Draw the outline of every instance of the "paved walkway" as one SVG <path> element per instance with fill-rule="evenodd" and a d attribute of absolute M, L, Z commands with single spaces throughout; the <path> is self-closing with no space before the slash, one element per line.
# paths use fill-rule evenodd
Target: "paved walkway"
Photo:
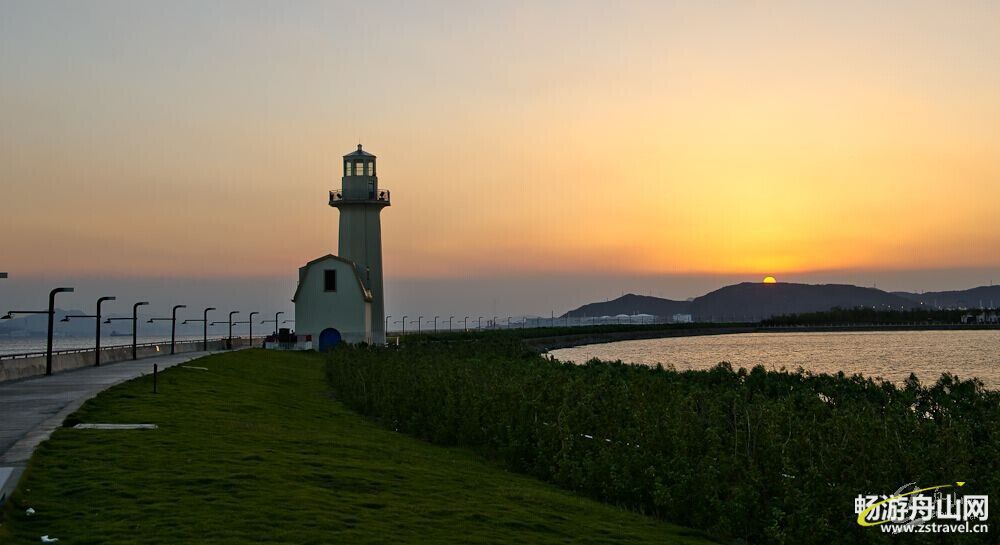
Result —
<path fill-rule="evenodd" d="M 87 400 L 111 386 L 152 372 L 153 363 L 157 364 L 161 370 L 213 353 L 200 351 L 173 355 L 154 356 L 137 360 L 83 368 L 56 374 L 0 383 L 0 505 L 13 490 L 20 475 L 36 447 L 50 436 L 55 429 L 61 426 L 66 417 L 75 411 Z"/>

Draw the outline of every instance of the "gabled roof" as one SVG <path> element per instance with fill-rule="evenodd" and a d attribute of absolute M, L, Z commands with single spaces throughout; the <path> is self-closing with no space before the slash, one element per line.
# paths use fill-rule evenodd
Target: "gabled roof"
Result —
<path fill-rule="evenodd" d="M 355 263 L 342 257 L 331 254 L 328 254 L 310 261 L 299 269 L 299 280 L 291 302 L 296 302 L 304 280 L 309 271 L 314 265 L 332 258 L 333 259 L 348 264 L 361 290 L 364 300 L 370 302 L 373 298 L 370 290 L 366 288 Z"/>
<path fill-rule="evenodd" d="M 357 150 L 350 153 L 344 156 L 344 158 L 359 157 L 368 157 L 375 158 L 376 156 L 363 150 L 361 144 L 358 144 Z"/>

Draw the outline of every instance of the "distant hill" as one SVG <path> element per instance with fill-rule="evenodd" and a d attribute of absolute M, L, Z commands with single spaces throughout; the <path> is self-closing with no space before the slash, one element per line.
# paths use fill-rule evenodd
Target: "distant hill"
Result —
<path fill-rule="evenodd" d="M 754 321 L 778 315 L 825 311 L 835 307 L 847 308 L 866 307 L 882 310 L 920 308 L 979 308 L 980 304 L 990 307 L 1000 303 L 1000 286 L 979 287 L 967 290 L 936 292 L 917 294 L 902 292 L 889 293 L 878 289 L 839 284 L 817 285 L 789 283 L 766 284 L 758 283 L 742 283 L 724 287 L 689 301 L 680 301 L 630 294 L 605 302 L 586 304 L 565 314 L 570 317 L 593 317 L 643 313 L 667 317 L 677 314 L 691 314 L 696 321 Z"/>
<path fill-rule="evenodd" d="M 656 316 L 671 316 L 679 313 L 688 315 L 691 311 L 691 301 L 677 301 L 657 297 L 628 294 L 611 301 L 587 304 L 569 312 L 564 315 L 571 317 L 589 317 L 612 316 L 620 314 L 634 315 L 639 314 L 648 314 Z"/>
<path fill-rule="evenodd" d="M 862 306 L 880 309 L 907 309 L 919 305 L 912 300 L 873 288 L 867 288 L 850 285 L 832 284 L 818 285 L 787 283 L 768 284 L 758 283 L 743 283 L 719 289 L 697 298 L 693 302 L 692 313 L 697 320 L 708 321 L 754 321 L 777 315 L 824 311 L 834 307 L 851 308 Z"/>
<path fill-rule="evenodd" d="M 977 309 L 981 307 L 994 308 L 1000 303 L 1000 286 L 982 286 L 971 289 L 952 291 L 928 292 L 920 294 L 901 292 L 894 293 L 929 308 L 962 308 Z"/>

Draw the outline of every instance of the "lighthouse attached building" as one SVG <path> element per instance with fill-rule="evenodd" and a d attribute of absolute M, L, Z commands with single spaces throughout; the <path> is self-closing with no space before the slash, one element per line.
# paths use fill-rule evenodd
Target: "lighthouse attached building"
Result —
<path fill-rule="evenodd" d="M 340 210 L 338 254 L 319 257 L 300 268 L 298 284 L 294 296 L 296 334 L 312 336 L 312 348 L 319 350 L 330 348 L 339 342 L 385 344 L 384 304 L 380 215 L 382 209 L 390 205 L 390 191 L 378 188 L 375 156 L 364 151 L 360 144 L 357 150 L 344 156 L 342 188 L 330 191 L 328 204 Z"/>

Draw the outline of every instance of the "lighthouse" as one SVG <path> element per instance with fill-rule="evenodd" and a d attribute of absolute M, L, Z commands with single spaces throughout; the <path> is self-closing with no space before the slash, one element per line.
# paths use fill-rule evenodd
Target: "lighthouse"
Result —
<path fill-rule="evenodd" d="M 330 192 L 329 205 L 340 210 L 338 255 L 355 263 L 365 286 L 371 291 L 371 319 L 373 343 L 385 344 L 384 304 L 381 229 L 380 212 L 390 204 L 390 192 L 378 187 L 376 156 L 363 150 L 361 143 L 356 150 L 343 157 L 343 169 L 342 188 Z"/>
<path fill-rule="evenodd" d="M 311 337 L 313 348 L 321 351 L 333 347 L 339 342 L 385 344 L 385 328 L 381 228 L 380 216 L 382 209 L 390 205 L 390 192 L 378 186 L 376 158 L 359 144 L 356 150 L 343 157 L 343 172 L 341 188 L 329 191 L 329 206 L 339 209 L 339 235 L 337 255 L 329 254 L 311 261 L 299 269 L 299 280 L 294 297 L 297 333 Z"/>

